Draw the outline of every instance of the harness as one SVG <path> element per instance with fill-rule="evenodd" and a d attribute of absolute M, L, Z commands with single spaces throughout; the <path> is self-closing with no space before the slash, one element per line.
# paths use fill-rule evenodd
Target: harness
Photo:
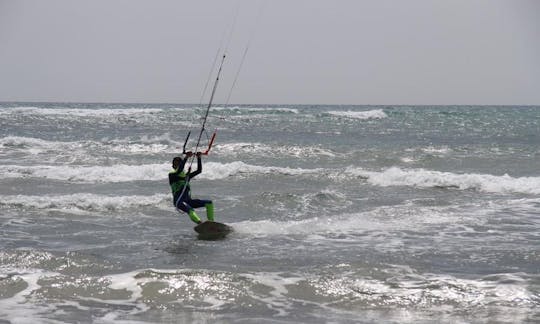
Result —
<path fill-rule="evenodd" d="M 187 186 L 186 190 L 189 190 L 189 183 L 186 178 L 188 177 L 184 171 L 178 172 L 178 170 L 173 170 L 168 173 L 170 174 L 177 174 L 177 175 L 179 179 L 176 181 L 170 184 L 173 196 L 174 196 L 179 193 L 183 190 L 184 186 Z"/>

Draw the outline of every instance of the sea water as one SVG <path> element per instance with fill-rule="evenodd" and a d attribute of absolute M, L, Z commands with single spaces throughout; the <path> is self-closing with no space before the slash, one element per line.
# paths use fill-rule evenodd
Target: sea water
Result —
<path fill-rule="evenodd" d="M 180 153 L 188 130 L 193 131 L 187 149 L 194 149 L 205 108 L 192 105 L 162 104 L 123 104 L 1 103 L 0 108 L 0 323 L 131 322 L 156 323 L 369 323 L 540 322 L 540 107 L 440 106 L 335 106 L 249 105 L 212 108 L 200 146 L 205 149 L 215 128 L 218 136 L 209 155 L 203 157 L 203 171 L 192 183 L 192 197 L 214 200 L 217 220 L 233 226 L 235 231 L 222 241 L 198 241 L 189 217 L 174 209 L 167 178 L 172 158 Z M 205 219 L 204 208 L 198 214 Z"/>

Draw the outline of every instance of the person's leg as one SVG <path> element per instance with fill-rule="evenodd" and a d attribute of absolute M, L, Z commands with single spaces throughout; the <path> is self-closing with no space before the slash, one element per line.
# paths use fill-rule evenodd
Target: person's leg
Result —
<path fill-rule="evenodd" d="M 207 219 L 210 221 L 214 221 L 214 208 L 213 203 L 211 200 L 193 199 L 191 200 L 190 201 L 190 205 L 194 208 L 206 207 Z"/>
<path fill-rule="evenodd" d="M 196 223 L 199 224 L 202 222 L 200 218 L 196 213 L 194 209 L 190 209 L 188 213 L 191 220 Z"/>
<path fill-rule="evenodd" d="M 205 206 L 207 214 L 207 219 L 210 221 L 214 221 L 214 206 L 212 201 L 208 201 L 210 202 L 205 203 Z"/>
<path fill-rule="evenodd" d="M 176 207 L 189 215 L 190 219 L 194 222 L 198 224 L 201 223 L 200 217 L 195 213 L 194 207 L 190 205 L 187 201 L 179 199 L 176 203 Z"/>

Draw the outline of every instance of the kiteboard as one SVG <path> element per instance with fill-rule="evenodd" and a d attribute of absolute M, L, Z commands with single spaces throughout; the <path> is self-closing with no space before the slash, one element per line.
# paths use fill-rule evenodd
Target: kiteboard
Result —
<path fill-rule="evenodd" d="M 229 233 L 233 231 L 232 227 L 222 223 L 210 221 L 206 221 L 197 225 L 194 229 L 198 234 L 198 238 L 202 240 L 215 240 L 225 238 Z"/>

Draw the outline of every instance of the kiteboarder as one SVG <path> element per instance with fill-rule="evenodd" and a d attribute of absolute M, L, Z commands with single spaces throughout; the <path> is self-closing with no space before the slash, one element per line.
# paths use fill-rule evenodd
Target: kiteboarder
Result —
<path fill-rule="evenodd" d="M 184 167 L 189 158 L 193 156 L 193 152 L 186 152 L 184 158 L 177 156 L 173 158 L 172 163 L 173 170 L 169 172 L 169 183 L 171 187 L 173 198 L 173 203 L 176 208 L 188 214 L 191 220 L 197 224 L 201 224 L 201 220 L 194 209 L 202 207 L 206 207 L 207 219 L 210 221 L 214 221 L 214 207 L 211 200 L 196 199 L 192 199 L 190 193 L 190 180 L 202 172 L 201 152 L 196 152 L 197 162 L 197 170 L 191 173 L 191 168 L 189 168 L 187 173 L 184 172 Z"/>

